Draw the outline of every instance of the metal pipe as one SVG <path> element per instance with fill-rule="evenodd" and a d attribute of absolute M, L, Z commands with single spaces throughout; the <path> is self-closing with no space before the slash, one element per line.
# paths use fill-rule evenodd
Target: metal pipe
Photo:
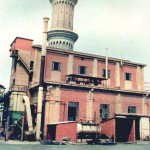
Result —
<path fill-rule="evenodd" d="M 26 107 L 26 111 L 28 122 L 28 127 L 29 133 L 32 133 L 33 131 L 32 116 L 31 114 L 30 103 L 29 98 L 27 96 L 23 96 L 23 103 L 24 103 Z"/>
<path fill-rule="evenodd" d="M 41 59 L 40 74 L 39 88 L 38 91 L 38 100 L 37 113 L 37 117 L 36 132 L 36 140 L 40 140 L 41 126 L 42 109 L 43 94 L 44 78 L 45 62 L 46 52 L 46 48 L 47 34 L 48 24 L 49 18 L 45 17 L 43 18 L 44 22 L 43 37 L 42 48 Z"/>

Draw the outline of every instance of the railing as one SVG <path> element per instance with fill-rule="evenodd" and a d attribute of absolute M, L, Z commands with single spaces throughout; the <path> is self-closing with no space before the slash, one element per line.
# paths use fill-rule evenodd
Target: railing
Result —
<path fill-rule="evenodd" d="M 70 75 L 66 75 L 66 83 L 77 84 L 86 85 L 101 86 L 102 86 L 102 81 L 107 79 L 99 77 L 95 77 L 91 76 L 76 74 L 68 74 Z"/>
<path fill-rule="evenodd" d="M 18 50 L 11 50 L 10 53 L 10 57 L 14 57 L 18 56 Z"/>
<path fill-rule="evenodd" d="M 100 122 L 100 119 L 95 117 L 95 118 L 92 119 L 88 117 L 83 117 L 82 119 L 78 120 L 78 122 L 88 124 L 94 124 L 92 123 L 96 124 Z"/>
<path fill-rule="evenodd" d="M 10 87 L 10 91 L 13 92 L 23 92 L 27 93 L 27 88 L 28 90 L 27 86 L 19 85 L 13 85 Z"/>
<path fill-rule="evenodd" d="M 28 71 L 30 70 L 29 65 L 25 60 L 27 60 L 27 59 L 20 51 L 16 50 L 11 50 L 10 53 L 10 57 L 18 57 L 19 59 L 23 64 Z"/>

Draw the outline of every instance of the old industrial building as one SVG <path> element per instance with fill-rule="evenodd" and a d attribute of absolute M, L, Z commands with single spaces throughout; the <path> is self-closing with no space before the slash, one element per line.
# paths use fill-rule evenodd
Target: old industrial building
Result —
<path fill-rule="evenodd" d="M 78 38 L 77 34 L 73 32 L 73 21 L 74 7 L 77 3 L 77 0 L 50 0 L 52 7 L 52 16 L 50 30 L 46 30 L 48 18 L 44 18 L 43 45 L 34 45 L 33 40 L 20 37 L 16 37 L 11 44 L 10 55 L 12 59 L 12 63 L 10 83 L 11 94 L 10 99 L 10 105 L 9 109 L 10 115 L 10 125 L 18 124 L 18 120 L 21 122 L 22 126 L 19 130 L 24 133 L 25 131 L 38 132 L 38 128 L 41 128 L 40 134 L 42 138 L 61 141 L 63 137 L 68 137 L 73 141 L 78 141 L 78 139 L 88 139 L 101 134 L 105 134 L 110 137 L 115 141 L 120 142 L 134 142 L 137 140 L 143 140 L 150 136 L 150 101 L 149 94 L 144 91 L 144 70 L 145 64 L 137 63 L 125 60 L 73 51 L 74 44 Z M 44 60 L 44 73 L 42 87 L 43 88 L 42 101 L 39 103 L 39 85 L 40 77 L 41 55 Z M 38 110 L 38 105 L 42 106 L 41 111 Z M 39 119 L 42 115 L 41 121 L 38 120 L 38 114 L 40 114 Z M 43 55 L 43 50 L 45 47 L 45 55 Z M 46 42 L 47 39 L 48 46 L 45 46 Z"/>

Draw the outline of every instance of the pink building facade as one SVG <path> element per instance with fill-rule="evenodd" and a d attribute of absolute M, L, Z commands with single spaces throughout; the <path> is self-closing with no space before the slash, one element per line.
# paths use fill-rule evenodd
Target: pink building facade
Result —
<path fill-rule="evenodd" d="M 133 142 L 137 140 L 144 139 L 149 135 L 149 121 L 150 107 L 149 95 L 144 90 L 144 70 L 145 64 L 135 63 L 119 59 L 112 58 L 108 58 L 108 79 L 106 79 L 105 74 L 106 65 L 105 61 L 105 57 L 96 55 L 90 54 L 67 50 L 63 50 L 55 48 L 47 47 L 47 52 L 46 56 L 44 80 L 45 96 L 44 113 L 42 117 L 44 117 L 43 130 L 43 135 L 45 139 L 50 138 L 50 133 L 54 135 L 53 138 L 60 141 L 65 135 L 76 141 L 81 138 L 86 138 L 87 135 L 83 136 L 79 136 L 80 129 L 76 128 L 78 123 L 83 124 L 85 123 L 99 125 L 99 134 L 105 134 L 117 141 L 125 142 L 129 140 Z M 13 93 L 17 93 L 20 95 L 20 99 L 16 99 L 15 94 L 11 96 L 11 111 L 22 111 L 23 106 L 19 105 L 22 97 L 22 95 L 29 95 L 31 105 L 34 109 L 32 115 L 35 128 L 36 126 L 36 111 L 38 95 L 38 90 L 40 66 L 41 46 L 32 44 L 32 40 L 17 37 L 11 45 L 10 53 L 12 58 L 12 68 L 10 84 Z M 63 134 L 59 134 L 57 129 L 62 122 L 62 127 L 65 126 L 64 129 L 71 125 L 72 121 L 76 122 L 72 125 L 75 126 L 73 134 L 68 130 Z M 55 125 L 55 133 L 52 133 L 48 130 Z M 122 133 L 126 131 L 126 136 Z"/>

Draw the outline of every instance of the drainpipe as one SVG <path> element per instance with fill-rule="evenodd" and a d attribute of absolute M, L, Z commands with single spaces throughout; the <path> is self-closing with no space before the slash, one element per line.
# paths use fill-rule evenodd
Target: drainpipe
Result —
<path fill-rule="evenodd" d="M 106 65 L 105 68 L 106 66 L 105 71 L 106 84 L 106 88 L 108 85 L 108 49 L 106 47 L 106 59 L 105 57 L 106 61 L 105 59 L 106 63 L 105 61 Z"/>
<path fill-rule="evenodd" d="M 48 24 L 49 18 L 45 17 L 43 18 L 44 22 L 43 36 L 42 49 L 41 59 L 40 74 L 39 88 L 38 91 L 38 100 L 37 113 L 37 117 L 36 132 L 36 140 L 40 140 L 41 126 L 42 109 L 43 93 L 44 77 L 45 64 L 46 50 L 46 48 L 47 34 Z"/>

